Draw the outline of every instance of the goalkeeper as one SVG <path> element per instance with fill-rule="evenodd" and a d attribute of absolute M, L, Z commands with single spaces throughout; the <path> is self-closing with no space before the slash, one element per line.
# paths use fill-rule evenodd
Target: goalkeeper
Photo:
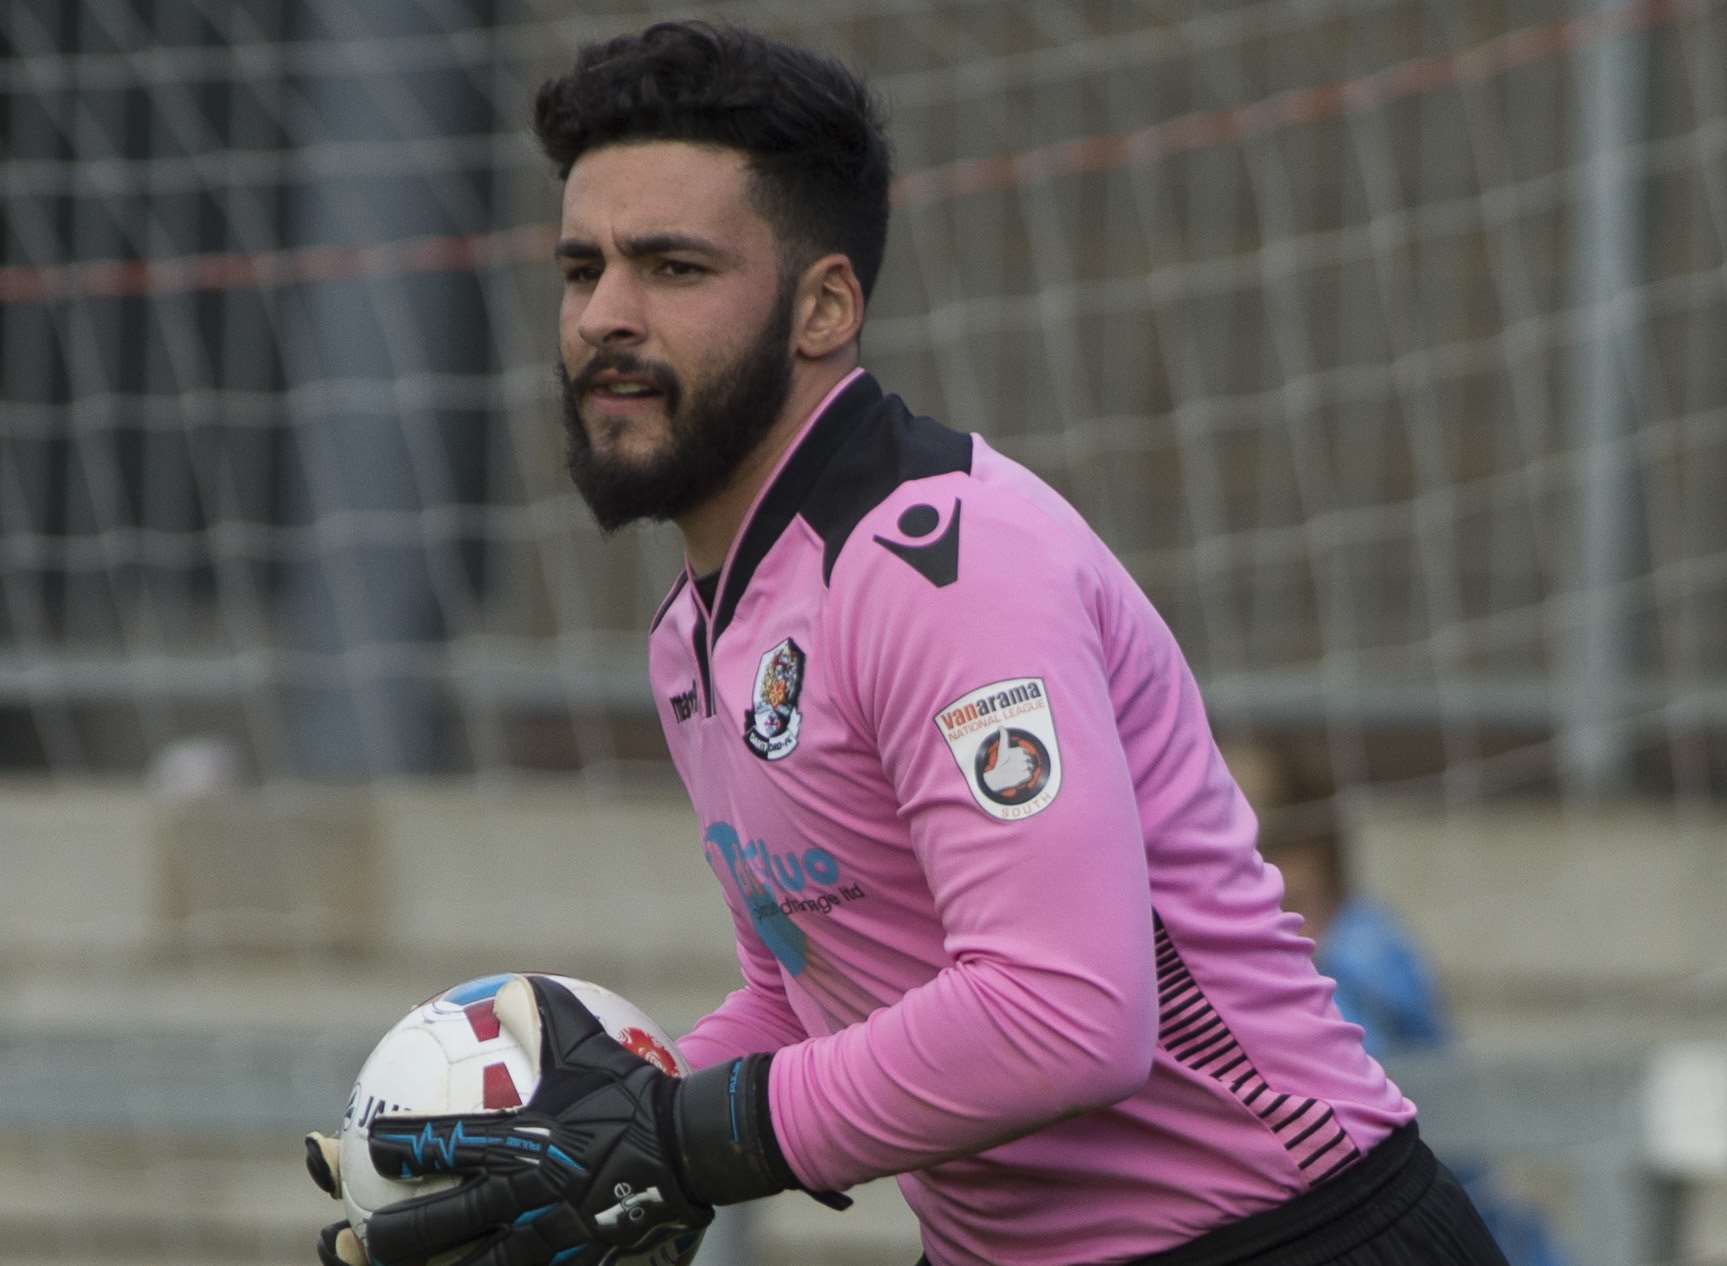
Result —
<path fill-rule="evenodd" d="M 562 183 L 560 339 L 570 474 L 604 530 L 645 518 L 676 523 L 688 560 L 650 629 L 650 674 L 667 741 L 700 823 L 700 845 L 732 912 L 743 983 L 680 1043 L 699 1071 L 680 1084 L 619 1049 L 577 1003 L 524 977 L 509 990 L 513 1026 L 540 1053 L 540 1088 L 518 1114 L 379 1121 L 370 1144 L 381 1169 L 466 1174 L 461 1187 L 378 1212 L 368 1248 L 381 1266 L 405 1266 L 460 1245 L 472 1266 L 596 1266 L 704 1224 L 714 1206 L 796 1189 L 827 1194 L 891 1173 L 920 1222 L 927 1266 L 1276 1263 L 1503 1264 L 1465 1195 L 1418 1138 L 1414 1110 L 1339 1015 L 1255 842 L 1256 821 L 1215 748 L 1197 689 L 1171 634 L 1122 566 L 1058 494 L 980 439 L 916 415 L 860 366 L 860 334 L 888 228 L 889 155 L 871 94 L 836 62 L 747 33 L 688 22 L 583 47 L 572 72 L 539 91 L 535 130 Z M 353 1235 L 336 1225 L 320 1246 L 326 1262 L 361 1260 Z M 311 1168 L 327 1187 L 335 1178 L 314 1136 Z"/>

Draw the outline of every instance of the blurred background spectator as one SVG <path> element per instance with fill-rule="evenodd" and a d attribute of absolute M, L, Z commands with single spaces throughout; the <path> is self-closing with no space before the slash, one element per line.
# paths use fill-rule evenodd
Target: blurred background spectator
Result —
<path fill-rule="evenodd" d="M 1439 1052 L 1455 1039 L 1435 971 L 1399 915 L 1351 883 L 1346 830 L 1332 791 L 1302 784 L 1296 761 L 1267 749 L 1233 753 L 1233 764 L 1249 770 L 1247 788 L 1264 799 L 1255 807 L 1261 818 L 1261 852 L 1284 878 L 1286 909 L 1302 917 L 1302 933 L 1315 943 L 1315 965 L 1336 983 L 1334 1000 L 1342 1016 L 1363 1028 L 1366 1048 L 1397 1078 L 1399 1065 L 1411 1054 Z M 1568 1261 L 1542 1211 L 1508 1194 L 1480 1158 L 1447 1153 L 1441 1156 L 1463 1182 L 1512 1266 L 1567 1266 Z"/>

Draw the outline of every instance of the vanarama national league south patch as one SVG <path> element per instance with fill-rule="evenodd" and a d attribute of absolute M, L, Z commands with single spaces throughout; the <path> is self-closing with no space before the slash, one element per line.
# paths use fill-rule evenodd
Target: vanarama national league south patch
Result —
<path fill-rule="evenodd" d="M 992 683 L 972 690 L 941 709 L 933 719 L 980 809 L 999 820 L 1014 821 L 1036 815 L 1052 803 L 1061 785 L 1060 755 L 1049 698 L 1042 678 L 1017 678 Z"/>

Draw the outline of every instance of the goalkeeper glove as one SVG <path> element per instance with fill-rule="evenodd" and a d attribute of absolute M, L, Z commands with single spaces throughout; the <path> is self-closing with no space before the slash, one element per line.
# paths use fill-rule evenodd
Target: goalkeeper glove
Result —
<path fill-rule="evenodd" d="M 383 1174 L 408 1176 L 453 1173 L 468 1178 L 459 1187 L 378 1209 L 366 1227 L 369 1255 L 384 1266 L 418 1262 L 446 1249 L 482 1241 L 463 1266 L 508 1266 L 555 1261 L 561 1266 L 604 1266 L 620 1252 L 641 1252 L 710 1223 L 715 1205 L 739 1202 L 798 1186 L 774 1136 L 767 1104 L 768 1055 L 751 1055 L 680 1079 L 668 1076 L 613 1040 L 593 1014 L 567 989 L 539 977 L 515 977 L 497 996 L 495 1014 L 526 1051 L 538 1054 L 538 1086 L 524 1108 L 506 1113 L 380 1117 L 369 1127 L 372 1164 Z"/>
<path fill-rule="evenodd" d="M 326 1194 L 336 1199 L 342 1198 L 339 1182 L 340 1160 L 338 1142 L 315 1131 L 305 1136 L 307 1168 L 313 1180 Z M 366 1253 L 346 1220 L 327 1225 L 320 1233 L 317 1251 L 321 1266 L 368 1266 Z"/>

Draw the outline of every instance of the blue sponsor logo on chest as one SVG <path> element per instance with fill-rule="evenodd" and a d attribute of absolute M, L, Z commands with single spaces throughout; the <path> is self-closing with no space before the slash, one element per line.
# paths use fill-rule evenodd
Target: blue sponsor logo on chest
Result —
<path fill-rule="evenodd" d="M 810 952 L 807 935 L 793 920 L 793 914 L 827 915 L 842 905 L 865 898 L 862 885 L 841 883 L 842 868 L 831 852 L 815 845 L 798 853 L 774 850 L 762 839 L 743 841 L 736 829 L 726 822 L 715 822 L 704 831 L 703 841 L 712 851 L 710 858 L 721 877 L 730 880 L 759 936 L 791 975 L 800 975 L 808 965 Z"/>

